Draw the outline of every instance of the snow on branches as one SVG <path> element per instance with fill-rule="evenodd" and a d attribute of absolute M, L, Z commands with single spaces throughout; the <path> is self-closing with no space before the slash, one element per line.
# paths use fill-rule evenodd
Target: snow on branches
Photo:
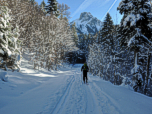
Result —
<path fill-rule="evenodd" d="M 6 6 L 0 6 L 0 15 L 1 13 L 0 22 L 1 22 L 0 27 L 0 31 L 1 29 L 0 34 L 0 57 L 2 57 L 3 63 L 1 63 L 0 67 L 5 67 L 5 69 L 6 71 L 8 66 L 9 67 L 14 70 L 14 69 L 18 69 L 19 71 L 20 67 L 19 69 L 20 60 L 18 59 L 21 54 L 20 49 L 20 42 L 22 42 L 18 40 L 19 34 L 20 36 L 19 31 L 19 29 L 16 23 L 16 29 L 15 27 L 13 31 L 12 28 L 13 27 L 10 23 L 10 22 L 12 19 L 10 15 L 8 14 L 11 14 L 11 10 Z"/>

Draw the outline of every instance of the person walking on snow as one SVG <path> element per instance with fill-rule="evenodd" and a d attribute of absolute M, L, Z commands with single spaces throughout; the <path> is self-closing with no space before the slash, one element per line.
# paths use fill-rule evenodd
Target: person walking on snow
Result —
<path fill-rule="evenodd" d="M 85 84 L 85 79 L 87 84 L 88 77 L 87 79 L 87 73 L 89 70 L 89 69 L 86 63 L 85 62 L 81 69 L 81 73 L 83 69 L 83 80 Z"/>

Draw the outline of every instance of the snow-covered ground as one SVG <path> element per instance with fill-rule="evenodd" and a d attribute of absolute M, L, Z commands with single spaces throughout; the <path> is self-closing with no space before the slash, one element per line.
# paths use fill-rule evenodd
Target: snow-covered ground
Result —
<path fill-rule="evenodd" d="M 0 80 L 0 114 L 152 114 L 152 98 L 133 91 L 133 90 L 123 86 L 116 86 L 96 76 L 88 75 L 89 85 L 82 84 L 81 72 L 80 71 L 82 65 L 76 65 L 71 69 L 72 67 L 62 68 L 58 71 L 54 71 L 50 72 L 44 69 L 40 69 L 40 71 L 34 71 L 25 59 L 22 62 L 21 73 L 17 72 L 11 73 L 13 72 L 8 72 L 8 82 L 4 82 Z"/>

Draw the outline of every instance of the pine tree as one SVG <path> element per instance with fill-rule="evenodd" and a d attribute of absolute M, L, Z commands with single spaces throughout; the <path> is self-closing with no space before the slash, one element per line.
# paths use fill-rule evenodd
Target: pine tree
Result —
<path fill-rule="evenodd" d="M 0 23 L 0 32 L 1 36 L 0 41 L 0 57 L 2 61 L 1 60 L 2 64 L 1 66 L 2 68 L 4 67 L 6 71 L 7 69 L 7 67 L 11 67 L 12 69 L 16 69 L 16 67 L 17 67 L 19 71 L 19 64 L 18 62 L 20 61 L 20 57 L 19 56 L 21 55 L 20 48 L 20 41 L 18 40 L 19 34 L 19 30 L 17 25 L 16 24 L 16 28 L 13 29 L 13 27 L 10 23 L 10 21 L 13 19 L 8 15 L 11 14 L 11 10 L 6 6 L 0 6 L 0 15 L 1 13 L 0 21 L 1 25 Z"/>
<path fill-rule="evenodd" d="M 131 6 L 128 5 L 130 4 L 128 3 L 133 4 L 129 1 L 133 1 L 131 0 L 123 0 L 119 3 L 119 7 L 116 9 L 119 10 L 121 14 L 124 14 L 125 16 L 126 17 L 128 13 L 130 13 Z"/>
<path fill-rule="evenodd" d="M 122 48 L 126 48 L 126 47 L 128 43 L 129 37 L 131 37 L 132 33 L 133 35 L 135 31 L 133 30 L 135 29 L 129 28 L 131 29 L 127 29 L 127 27 L 123 27 L 123 24 L 125 23 L 123 23 L 128 14 L 131 12 L 131 8 L 133 7 L 129 6 L 129 4 L 133 5 L 132 4 L 130 0 L 122 0 L 120 3 L 118 8 L 116 9 L 119 10 L 120 14 L 124 14 L 122 19 L 121 20 L 119 27 L 117 31 L 118 31 L 118 37 L 119 43 Z"/>
<path fill-rule="evenodd" d="M 142 68 L 140 64 L 139 66 L 138 60 L 139 62 L 138 57 L 141 56 L 142 52 L 146 45 L 148 44 L 148 45 L 152 43 L 150 40 L 151 38 L 151 31 L 149 25 L 150 22 L 149 22 L 151 15 L 151 11 L 150 0 L 123 0 L 120 4 L 118 8 L 121 14 L 124 14 L 124 16 L 120 26 L 122 31 L 123 31 L 122 37 L 119 38 L 121 43 L 121 44 L 126 46 L 132 51 L 134 51 L 134 69 L 132 69 L 132 72 L 136 78 L 140 77 L 142 74 Z M 140 58 L 141 59 L 143 57 L 140 57 Z M 128 36 L 126 35 L 129 34 Z M 146 52 L 146 49 L 145 50 Z"/>
<path fill-rule="evenodd" d="M 47 8 L 44 9 L 46 9 L 48 14 L 54 15 L 58 17 L 59 15 L 59 11 L 57 9 L 57 4 L 58 4 L 56 0 L 48 0 L 49 5 L 45 7 Z"/>
<path fill-rule="evenodd" d="M 110 44 L 110 41 L 111 35 L 113 31 L 114 27 L 112 19 L 109 13 L 108 12 L 103 23 L 103 27 L 100 32 L 102 40 L 102 42 L 101 42 L 103 45 L 108 44 Z"/>
<path fill-rule="evenodd" d="M 103 53 L 104 61 L 102 61 L 102 65 L 104 66 L 104 71 L 105 75 L 104 73 L 105 77 L 103 77 L 107 80 L 110 80 L 112 75 L 111 74 L 111 70 L 110 70 L 112 63 L 111 56 L 112 58 L 113 52 L 113 47 L 114 43 L 113 36 L 114 38 L 113 34 L 114 30 L 114 25 L 111 17 L 109 13 L 108 12 L 103 23 L 103 26 L 101 30 L 100 31 L 100 36 L 99 40 L 100 38 L 100 43 L 104 50 Z"/>
<path fill-rule="evenodd" d="M 112 42 L 113 34 L 112 36 L 114 27 L 112 19 L 109 13 L 108 12 L 103 23 L 103 27 L 100 32 L 100 38 L 101 36 L 100 40 L 101 38 L 101 44 L 105 46 L 105 48 L 107 51 L 107 55 L 111 55 L 111 48 L 113 43 Z"/>
<path fill-rule="evenodd" d="M 40 7 L 42 10 L 42 11 L 46 13 L 47 12 L 44 8 L 46 7 L 45 1 L 43 0 L 40 5 Z"/>

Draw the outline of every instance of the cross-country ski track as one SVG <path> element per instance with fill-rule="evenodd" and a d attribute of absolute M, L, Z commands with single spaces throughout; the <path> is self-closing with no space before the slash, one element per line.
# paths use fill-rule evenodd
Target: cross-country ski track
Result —
<path fill-rule="evenodd" d="M 76 65 L 71 68 L 71 67 L 62 68 L 58 71 L 52 71 L 50 72 L 41 68 L 39 72 L 31 69 L 33 67 L 28 64 L 25 59 L 22 63 L 21 73 L 16 72 L 12 73 L 10 70 L 8 73 L 8 82 L 0 82 L 0 114 L 151 114 L 152 110 L 151 105 L 152 107 L 152 98 L 133 91 L 132 89 L 126 86 L 120 86 L 114 85 L 107 81 L 102 80 L 99 76 L 93 76 L 90 74 L 88 74 L 88 79 L 89 85 L 83 84 L 81 74 L 81 68 L 82 64 L 80 65 Z"/>

